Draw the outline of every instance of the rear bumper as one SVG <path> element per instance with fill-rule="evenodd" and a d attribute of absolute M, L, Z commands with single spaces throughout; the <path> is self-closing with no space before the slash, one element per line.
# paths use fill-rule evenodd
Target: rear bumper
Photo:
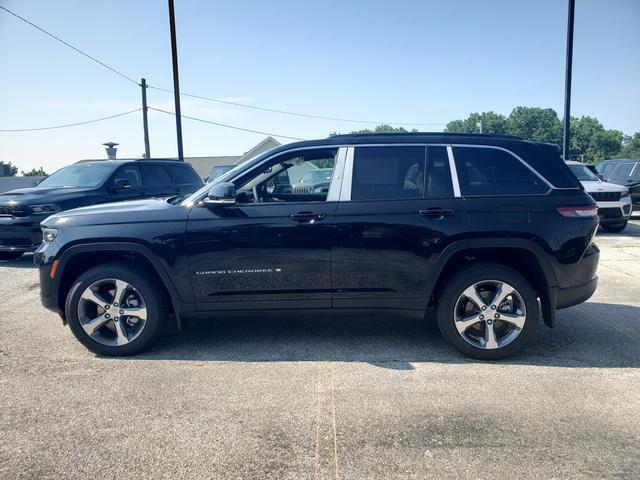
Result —
<path fill-rule="evenodd" d="M 583 285 L 567 288 L 556 288 L 556 309 L 561 309 L 570 307 L 584 302 L 590 298 L 596 290 L 598 282 L 598 278 L 597 276 Z"/>

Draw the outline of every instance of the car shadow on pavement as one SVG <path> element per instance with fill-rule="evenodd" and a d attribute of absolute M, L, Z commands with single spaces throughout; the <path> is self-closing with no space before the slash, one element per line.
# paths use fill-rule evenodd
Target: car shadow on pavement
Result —
<path fill-rule="evenodd" d="M 33 262 L 33 255 L 29 253 L 30 254 L 24 254 L 16 259 L 10 260 L 0 260 L 0 267 L 17 268 L 21 269 L 28 268 L 36 268 Z"/>
<path fill-rule="evenodd" d="M 426 362 L 454 364 L 459 363 L 487 363 L 464 357 L 446 344 L 434 321 L 401 317 L 390 313 L 366 315 L 324 315 L 317 313 L 267 313 L 257 312 L 252 314 L 236 314 L 219 319 L 191 321 L 182 333 L 168 331 L 152 350 L 129 359 L 154 359 L 202 361 L 268 362 L 320 361 L 351 362 L 364 362 L 384 368 L 399 370 L 413 370 L 416 363 Z M 536 334 L 528 347 L 513 357 L 495 363 L 509 365 L 530 365 L 585 368 L 617 368 L 640 367 L 640 307 L 616 304 L 588 303 L 558 312 L 558 326 L 551 330 L 540 321 Z"/>
<path fill-rule="evenodd" d="M 622 238 L 627 237 L 640 237 L 640 224 L 635 221 L 630 221 L 627 225 L 623 231 L 614 233 L 612 232 L 605 232 L 602 227 L 599 228 L 597 233 L 596 242 L 597 244 L 597 237 L 603 236 L 610 237 L 618 237 Z"/>

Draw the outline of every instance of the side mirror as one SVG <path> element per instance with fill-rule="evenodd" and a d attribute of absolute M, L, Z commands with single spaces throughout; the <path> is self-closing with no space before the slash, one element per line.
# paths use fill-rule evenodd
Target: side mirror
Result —
<path fill-rule="evenodd" d="M 604 175 L 602 174 L 598 174 L 596 175 L 600 180 L 605 181 Z"/>
<path fill-rule="evenodd" d="M 203 203 L 209 205 L 235 205 L 236 201 L 236 189 L 234 184 L 230 182 L 223 182 L 213 186 L 209 191 L 207 195 L 203 200 Z"/>
<path fill-rule="evenodd" d="M 42 180 L 45 180 L 43 179 L 38 179 L 40 180 L 36 180 L 33 182 L 33 186 L 36 186 L 42 182 Z"/>
<path fill-rule="evenodd" d="M 207 176 L 204 178 L 204 183 L 208 183 L 210 178 L 211 177 Z"/>
<path fill-rule="evenodd" d="M 110 186 L 110 190 L 114 192 L 116 192 L 131 187 L 129 180 L 125 179 L 116 179 L 112 185 Z"/>

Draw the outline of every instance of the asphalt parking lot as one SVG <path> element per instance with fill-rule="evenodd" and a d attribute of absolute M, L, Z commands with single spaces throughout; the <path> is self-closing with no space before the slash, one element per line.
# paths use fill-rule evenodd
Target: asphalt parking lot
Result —
<path fill-rule="evenodd" d="M 85 350 L 55 316 L 39 304 L 37 273 L 27 256 L 0 266 L 0 478 L 84 477 L 89 478 L 339 478 L 348 479 L 397 478 L 637 478 L 640 467 L 640 220 L 635 220 L 620 234 L 599 233 L 596 242 L 601 247 L 600 288 L 588 303 L 558 312 L 558 327 L 551 330 L 540 324 L 534 341 L 521 355 L 498 363 L 467 360 L 446 346 L 434 324 L 386 315 L 375 317 L 319 317 L 262 314 L 193 324 L 181 335 L 166 334 L 156 348 L 141 356 L 125 359 L 99 358 Z"/>

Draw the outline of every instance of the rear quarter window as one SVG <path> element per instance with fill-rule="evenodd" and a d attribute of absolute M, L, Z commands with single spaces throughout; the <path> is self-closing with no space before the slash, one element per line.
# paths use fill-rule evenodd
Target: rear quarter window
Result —
<path fill-rule="evenodd" d="M 512 195 L 521 195 L 542 194 L 550 190 L 548 185 L 514 156 L 507 151 L 495 148 L 469 147 L 453 147 L 454 157 L 462 195 L 469 196 Z"/>

